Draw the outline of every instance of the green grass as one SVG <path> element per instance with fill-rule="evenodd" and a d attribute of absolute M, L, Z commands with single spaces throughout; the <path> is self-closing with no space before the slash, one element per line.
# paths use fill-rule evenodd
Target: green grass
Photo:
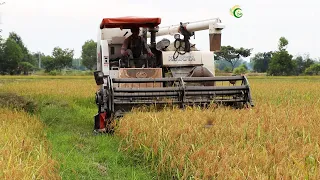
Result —
<path fill-rule="evenodd" d="M 46 106 L 41 109 L 40 117 L 47 125 L 47 138 L 52 143 L 53 149 L 53 156 L 57 158 L 61 165 L 61 177 L 64 179 L 152 179 L 153 175 L 150 170 L 137 160 L 117 150 L 120 142 L 117 137 L 106 135 L 96 135 L 92 132 L 93 128 L 93 116 L 96 112 L 96 109 L 94 105 L 90 106 L 84 102 L 90 102 L 90 100 L 81 99 L 68 106 L 59 104 Z"/>
<path fill-rule="evenodd" d="M 117 137 L 106 135 L 95 135 L 92 133 L 93 125 L 93 116 L 95 112 L 95 108 L 87 108 L 75 105 L 67 108 L 54 105 L 52 106 L 47 106 L 41 110 L 40 118 L 48 125 L 47 133 L 47 137 L 53 146 L 53 154 L 61 164 L 61 175 L 63 179 L 152 179 L 152 175 L 147 168 L 139 165 L 138 162 L 122 153 L 118 151 L 119 141 Z"/>
<path fill-rule="evenodd" d="M 58 161 L 60 166 L 59 173 L 62 179 L 140 179 L 156 179 L 156 174 L 138 157 L 132 156 L 132 154 L 127 154 L 118 150 L 120 141 L 117 137 L 109 135 L 97 135 L 93 133 L 93 117 L 96 113 L 97 109 L 94 103 L 94 94 L 90 97 L 59 97 L 43 94 L 33 95 L 29 92 L 26 96 L 33 99 L 38 104 L 38 110 L 36 114 L 46 126 L 44 130 L 51 145 L 53 158 Z M 11 90 L 19 94 L 24 94 L 18 89 L 6 88 L 6 86 L 17 82 L 21 77 L 16 77 L 17 79 L 11 77 L 2 79 L 3 84 L 0 87 L 0 92 L 7 92 Z M 43 78 L 39 78 L 39 84 L 47 83 Z M 29 83 L 27 80 L 13 85 L 18 87 L 22 83 Z M 88 82 L 88 79 L 84 78 L 83 82 Z M 32 81 L 37 80 L 33 77 L 31 77 Z M 66 81 L 60 79 L 56 81 Z M 59 88 L 65 89 L 63 86 Z M 83 81 L 78 79 L 78 82 Z"/>

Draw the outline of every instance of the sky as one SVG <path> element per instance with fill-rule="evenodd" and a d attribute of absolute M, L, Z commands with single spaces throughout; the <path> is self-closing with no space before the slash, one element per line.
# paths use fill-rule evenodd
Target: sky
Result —
<path fill-rule="evenodd" d="M 99 24 L 103 18 L 111 17 L 132 16 L 159 17 L 163 20 L 160 26 L 165 26 L 182 22 L 187 22 L 203 20 L 213 18 L 220 18 L 225 25 L 225 29 L 222 32 L 222 46 L 230 45 L 236 47 L 253 48 L 252 56 L 256 53 L 276 50 L 278 45 L 278 41 L 281 36 L 287 38 L 289 42 L 287 50 L 294 56 L 308 54 L 313 58 L 320 58 L 320 34 L 319 36 L 320 25 L 318 19 L 318 11 L 320 4 L 320 0 L 305 0 L 301 1 L 295 0 L 225 0 L 198 0 L 194 1 L 180 0 L 162 0 L 158 1 L 146 0 L 0 0 L 0 2 L 5 2 L 5 4 L 0 6 L 2 35 L 4 38 L 8 37 L 9 32 L 15 32 L 20 35 L 28 49 L 32 52 L 40 51 L 48 55 L 52 53 L 53 48 L 57 46 L 64 48 L 74 49 L 76 58 L 81 56 L 81 48 L 85 41 L 91 39 L 96 41 Z M 208 51 L 209 49 L 209 40 L 208 29 L 195 33 L 195 41 L 192 37 L 192 43 L 195 43 L 198 49 Z M 239 19 L 230 15 L 229 10 L 235 5 L 240 5 L 244 15 Z M 168 39 L 173 40 L 172 36 Z"/>

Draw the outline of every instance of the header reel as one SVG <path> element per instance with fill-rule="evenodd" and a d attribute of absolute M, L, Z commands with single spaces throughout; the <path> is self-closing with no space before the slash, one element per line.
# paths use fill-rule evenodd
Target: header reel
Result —
<path fill-rule="evenodd" d="M 119 118 L 126 112 L 131 111 L 133 107 L 148 106 L 161 106 L 176 105 L 182 108 L 189 106 L 204 106 L 206 107 L 212 104 L 231 106 L 235 108 L 239 108 L 254 107 L 251 97 L 250 87 L 246 76 L 232 76 L 210 77 L 188 77 L 152 78 L 112 78 L 109 76 L 104 76 L 105 86 L 103 86 L 97 94 L 96 101 L 101 110 L 111 114 L 113 118 Z M 96 76 L 96 82 L 102 82 L 100 76 Z"/>

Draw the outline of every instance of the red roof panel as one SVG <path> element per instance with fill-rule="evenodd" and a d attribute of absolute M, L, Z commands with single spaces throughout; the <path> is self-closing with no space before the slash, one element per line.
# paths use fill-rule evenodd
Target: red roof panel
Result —
<path fill-rule="evenodd" d="M 148 27 L 152 26 L 153 27 L 158 26 L 161 22 L 161 18 L 155 18 L 137 17 L 119 17 L 117 18 L 104 18 L 101 23 L 100 25 L 100 29 L 107 28 L 129 28 L 134 26 L 143 27 Z"/>

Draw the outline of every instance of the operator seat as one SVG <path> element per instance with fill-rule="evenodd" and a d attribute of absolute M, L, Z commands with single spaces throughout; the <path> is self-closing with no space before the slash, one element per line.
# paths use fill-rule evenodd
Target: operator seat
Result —
<path fill-rule="evenodd" d="M 124 41 L 126 37 L 120 36 L 122 37 L 112 37 L 111 42 L 109 44 L 109 51 L 110 59 L 114 59 L 122 57 L 121 56 L 121 48 Z"/>
<path fill-rule="evenodd" d="M 120 60 L 121 58 L 121 48 L 124 41 L 126 37 L 122 36 L 115 36 L 117 37 L 112 37 L 112 39 L 108 42 L 109 46 L 109 53 L 110 63 L 110 67 L 119 67 L 119 69 L 122 65 L 120 64 L 122 64 Z"/>

